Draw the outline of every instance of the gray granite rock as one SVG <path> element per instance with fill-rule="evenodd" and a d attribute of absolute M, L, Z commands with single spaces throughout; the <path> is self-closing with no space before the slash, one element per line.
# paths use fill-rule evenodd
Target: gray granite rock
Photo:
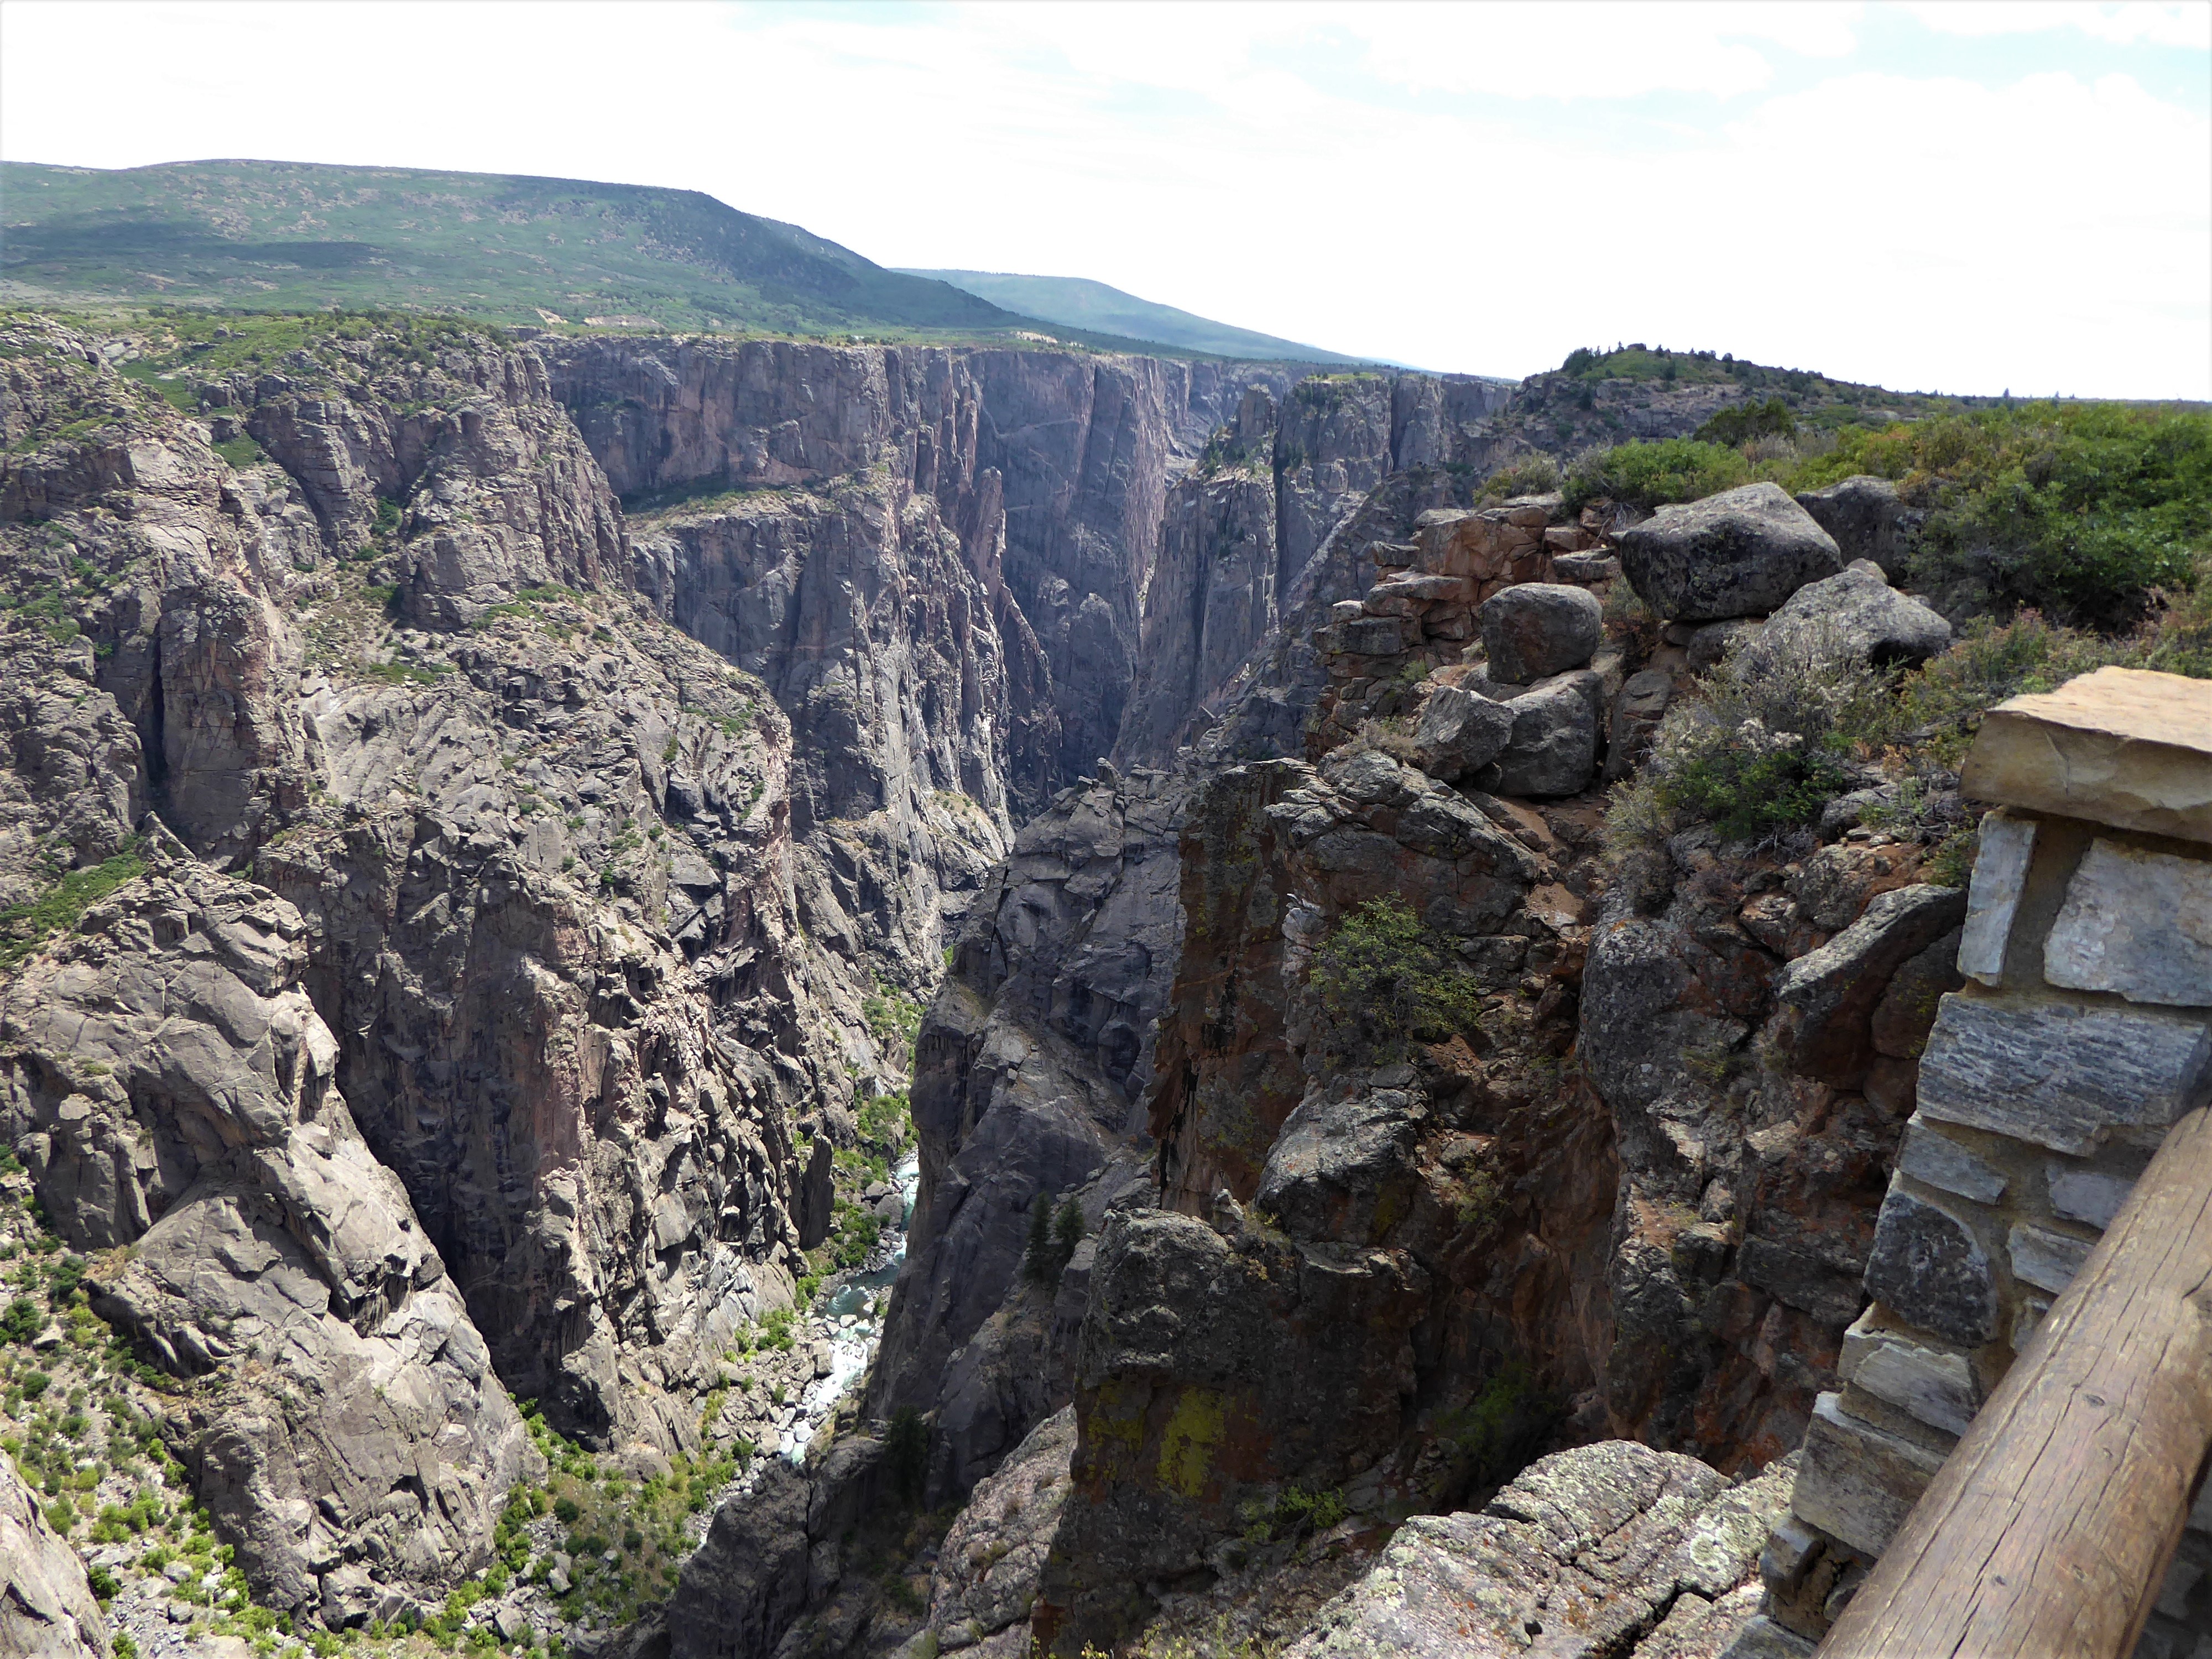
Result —
<path fill-rule="evenodd" d="M 1744 647 L 1756 659 L 1780 660 L 1788 656 L 1832 658 L 1847 656 L 1884 666 L 1916 665 L 1948 647 L 1952 635 L 1951 625 L 1929 607 L 1891 588 L 1877 565 L 1860 560 L 1838 574 L 1801 586 L 1764 624 L 1755 640 Z"/>
<path fill-rule="evenodd" d="M 1674 678 L 1662 670 L 1645 669 L 1628 677 L 1614 698 L 1610 713 L 1607 735 L 1606 781 L 1613 782 L 1630 774 L 1648 752 L 1653 736 L 1675 693 Z"/>
<path fill-rule="evenodd" d="M 1858 919 L 1825 945 L 1788 964 L 1776 984 L 1782 1005 L 1799 1011 L 1799 1020 L 1791 1050 L 1791 1064 L 1798 1072 L 1845 1087 L 1857 1083 L 1877 1054 L 1872 1026 L 1876 1009 L 1897 970 L 1959 926 L 1967 909 L 1967 895 L 1960 889 L 1918 884 L 1880 894 Z"/>
<path fill-rule="evenodd" d="M 2189 1007 L 2212 1006 L 2212 860 L 2179 857 L 2101 838 L 2094 842 L 2070 879 L 2063 907 L 2045 945 L 2045 975 L 2051 984 L 2083 990 L 2116 992 L 2131 1002 Z"/>
<path fill-rule="evenodd" d="M 2070 1156 L 2086 1155 L 2117 1127 L 2163 1129 L 2203 1101 L 2212 1071 L 2212 1030 L 2201 1022 L 2144 1011 L 2053 1003 L 2013 1003 L 1955 994 L 1945 997 L 1920 1064 L 1918 1108 L 1929 1118 L 2002 1133 Z"/>
<path fill-rule="evenodd" d="M 1784 1462 L 1737 1487 L 1697 1461 L 1626 1442 L 1606 1442 L 1546 1456 L 1514 1478 L 1481 1512 L 1418 1516 L 1405 1523 L 1371 1568 L 1327 1606 L 1289 1648 L 1287 1659 L 1379 1659 L 1384 1655 L 1497 1659 L 1535 1653 L 1621 1655 L 1622 1659 L 1717 1659 L 1756 1610 L 1757 1559 L 1771 1526 L 1785 1514 L 1793 1469 Z"/>
<path fill-rule="evenodd" d="M 1510 739 L 1492 762 L 1474 775 L 1474 782 L 1486 793 L 1505 796 L 1548 798 L 1577 793 L 1589 784 L 1595 773 L 1602 712 L 1602 689 L 1597 675 L 1581 671 L 1563 674 L 1534 687 L 1506 705 L 1514 718 Z"/>
<path fill-rule="evenodd" d="M 1943 996 L 1963 988 L 1964 977 L 1956 966 L 1962 929 L 1954 927 L 1896 969 L 1875 1007 L 1869 1029 L 1873 1048 L 1878 1054 L 1902 1060 L 1917 1060 L 1923 1051 Z"/>
<path fill-rule="evenodd" d="M 1845 560 L 1870 560 L 1893 580 L 1903 578 L 1924 515 L 1903 505 L 1893 483 L 1863 473 L 1820 489 L 1797 493 L 1795 499 L 1834 538 Z"/>
<path fill-rule="evenodd" d="M 1864 1279 L 1868 1291 L 1911 1323 L 1967 1346 L 1979 1346 L 1998 1334 L 1998 1305 L 1993 1269 L 1986 1249 L 1965 1222 L 1941 1207 L 1893 1187 L 1881 1206 Z"/>
<path fill-rule="evenodd" d="M 1778 485 L 1759 482 L 1687 504 L 1660 507 L 1652 518 L 1622 532 L 1618 541 L 1624 570 L 1639 596 L 1660 615 L 1675 622 L 1706 622 L 1775 611 L 1802 586 L 1836 574 L 1843 562 L 1834 540 Z"/>
<path fill-rule="evenodd" d="M 12 1461 L 0 1453 L 0 1652 L 15 1659 L 97 1659 L 107 1652 L 107 1623 L 88 1584 L 84 1564 L 63 1538 L 48 1527 L 40 1512 L 39 1498 L 19 1476 Z"/>
<path fill-rule="evenodd" d="M 1064 1407 L 1037 1424 L 989 1476 L 979 1483 L 939 1547 L 925 1629 L 936 1636 L 939 1652 L 970 1649 L 981 1659 L 1024 1659 L 1031 1647 L 1029 1617 L 1046 1555 L 1051 1547 L 1071 1487 L 1069 1467 L 1077 1440 L 1073 1407 Z"/>
<path fill-rule="evenodd" d="M 2001 985 L 2006 946 L 2025 884 L 2036 834 L 2036 822 L 1998 810 L 1984 815 L 1978 830 L 1978 853 L 1970 884 L 1967 917 L 1964 925 L 1958 964 L 1961 973 L 1994 988 Z"/>
<path fill-rule="evenodd" d="M 1509 707 L 1458 686 L 1446 684 L 1431 693 L 1416 727 L 1414 740 L 1424 771 L 1447 782 L 1488 764 L 1507 744 L 1514 732 L 1516 716 Z"/>
<path fill-rule="evenodd" d="M 373 1157 L 333 1085 L 337 1043 L 306 994 L 307 929 L 296 911 L 264 890 L 155 848 L 157 870 L 89 911 L 77 935 L 31 963 L 9 989 L 0 1018 L 9 1054 L 0 1085 L 0 1139 L 22 1153 L 47 1207 L 73 1245 L 116 1252 L 88 1283 L 95 1309 L 172 1376 L 216 1380 L 191 1396 L 179 1423 L 198 1492 L 259 1597 L 283 1608 L 321 1609 L 327 1576 L 348 1563 L 373 1562 L 384 1583 L 434 1594 L 484 1563 L 508 1486 L 538 1461 L 478 1334 L 397 1177 Z"/>
<path fill-rule="evenodd" d="M 1559 583 L 1519 583 L 1502 589 L 1482 604 L 1479 615 L 1486 656 L 1493 672 L 1503 680 L 1532 683 L 1587 665 L 1604 637 L 1603 611 L 1597 599 L 1584 588 Z"/>

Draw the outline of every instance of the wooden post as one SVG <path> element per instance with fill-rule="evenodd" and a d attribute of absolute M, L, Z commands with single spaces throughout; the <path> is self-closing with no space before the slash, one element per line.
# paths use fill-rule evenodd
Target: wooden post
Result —
<path fill-rule="evenodd" d="M 2132 1652 L 2169 1566 L 2212 1443 L 2212 1109 L 2198 1109 L 2175 1125 L 2114 1222 L 1978 1415 L 1818 1650 L 1822 1659 L 2123 1659 Z"/>

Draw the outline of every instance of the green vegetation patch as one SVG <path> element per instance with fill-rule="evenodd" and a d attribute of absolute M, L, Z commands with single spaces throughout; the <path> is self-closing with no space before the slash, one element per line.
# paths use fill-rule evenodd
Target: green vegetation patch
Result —
<path fill-rule="evenodd" d="M 144 874 L 148 866 L 138 854 L 138 841 L 134 836 L 120 852 L 96 865 L 68 872 L 33 900 L 0 910 L 0 971 L 17 968 L 53 935 L 73 928 L 88 909 L 125 884 Z"/>
<path fill-rule="evenodd" d="M 1483 1006 L 1477 981 L 1451 953 L 1441 937 L 1428 931 L 1397 894 L 1370 900 L 1340 918 L 1316 952 L 1309 982 L 1323 1015 L 1325 1049 L 1340 1056 L 1362 1047 L 1384 1060 L 1401 1058 L 1411 1041 L 1439 1041 L 1477 1030 Z"/>
<path fill-rule="evenodd" d="M 1966 574 L 1988 580 L 2008 605 L 2033 606 L 2068 623 L 2110 627 L 2135 621 L 2152 607 L 2157 592 L 2193 586 L 2199 557 L 2212 546 L 2212 414 L 2193 410 L 2112 404 L 2040 403 L 1938 416 L 1876 429 L 1845 428 L 1832 450 L 1792 470 L 1785 487 L 1802 491 L 1865 472 L 1895 481 L 1907 501 L 1929 509 L 1913 577 L 1937 583 Z"/>
<path fill-rule="evenodd" d="M 1752 465 L 1735 447 L 1694 439 L 1672 439 L 1655 441 L 1635 441 L 1584 454 L 1569 468 L 1560 488 L 1568 510 L 1575 513 L 1594 500 L 1609 499 L 1649 511 L 1662 505 L 1694 501 L 1753 481 Z"/>

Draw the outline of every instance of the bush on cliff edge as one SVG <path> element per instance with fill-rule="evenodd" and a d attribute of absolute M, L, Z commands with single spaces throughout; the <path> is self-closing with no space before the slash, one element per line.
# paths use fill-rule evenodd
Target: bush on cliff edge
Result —
<path fill-rule="evenodd" d="M 1412 1040 L 1440 1041 L 1476 1030 L 1482 1005 L 1477 981 L 1396 895 L 1391 894 L 1365 902 L 1340 918 L 1316 952 L 1309 982 L 1321 1006 L 1323 1051 L 1339 1058 L 1363 1049 L 1386 1061 L 1401 1059 Z"/>

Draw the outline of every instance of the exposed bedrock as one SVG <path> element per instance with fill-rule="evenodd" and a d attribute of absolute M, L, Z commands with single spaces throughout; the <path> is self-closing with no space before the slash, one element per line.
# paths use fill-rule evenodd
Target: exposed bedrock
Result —
<path fill-rule="evenodd" d="M 76 936 L 26 969 L 0 1010 L 9 1053 L 0 1127 L 24 1156 L 48 1212 L 75 1248 L 106 1252 L 93 1269 L 94 1305 L 166 1370 L 197 1383 L 182 1400 L 183 1451 L 198 1487 L 260 1595 L 340 1622 L 386 1611 L 404 1589 L 436 1585 L 483 1564 L 507 1488 L 536 1457 L 465 1306 L 398 1179 L 369 1152 L 334 1085 L 338 1046 L 303 989 L 307 928 L 296 910 L 266 891 L 156 848 L 157 871 L 94 908 Z"/>
<path fill-rule="evenodd" d="M 23 1659 L 96 1659 L 107 1652 L 106 1620 L 88 1583 L 84 1565 L 65 1540 L 48 1526 L 41 1514 L 39 1496 L 18 1474 L 11 1461 L 0 1462 L 0 1650 Z"/>
<path fill-rule="evenodd" d="M 1273 1509 L 1291 1489 L 1339 1491 L 1357 1516 L 1437 1507 L 1502 1477 L 1508 1444 L 1541 1436 L 1602 1363 L 1602 1261 L 1613 1184 L 1607 1123 L 1588 1097 L 1546 1079 L 1568 1040 L 1583 940 L 1579 899 L 1558 884 L 1565 850 L 1536 815 L 1493 802 L 1498 816 L 1377 751 L 1343 750 L 1316 769 L 1292 761 L 1236 768 L 1194 796 L 1181 842 L 1184 943 L 1148 1098 L 1160 1211 L 1109 1211 L 1098 1241 L 1077 1358 L 1075 1485 L 1043 1582 L 1037 1633 L 1064 1645 L 1116 1638 L 1149 1618 L 1161 1586 L 1184 1594 L 1247 1568 L 1249 1513 Z M 1416 898 L 1422 923 L 1492 995 L 1480 1031 L 1387 1058 L 1344 1041 L 1306 980 L 1313 950 L 1349 912 L 1401 892 Z M 1486 1389 L 1498 1395 L 1498 1444 L 1465 1431 L 1463 1414 Z"/>
<path fill-rule="evenodd" d="M 904 1267 L 894 1294 L 871 1390 L 872 1410 L 913 1406 L 938 1412 L 932 1492 L 963 1493 L 1042 1418 L 1067 1401 L 1087 1244 L 1054 1288 L 1026 1284 L 1020 1272 L 1031 1204 L 1079 1191 L 1092 1230 L 1109 1201 L 1137 1183 L 1138 1102 L 1152 1075 L 1156 1025 L 1172 979 L 1178 945 L 1176 838 L 1180 803 L 1164 775 L 1144 772 L 1070 790 L 1023 830 L 1007 861 L 994 872 L 953 948 L 951 968 L 921 1029 L 913 1097 L 921 1176 Z"/>
<path fill-rule="evenodd" d="M 1913 1100 L 1916 1056 L 1955 951 L 1960 896 L 1921 884 L 1913 848 L 1843 841 L 1800 858 L 1724 856 L 1705 833 L 1670 843 L 1672 890 L 1661 909 L 1640 914 L 1626 893 L 1609 898 L 1595 930 L 1582 1001 L 1581 1057 L 1616 1127 L 1622 1171 L 1609 1275 L 1616 1326 L 1605 1389 L 1614 1430 L 1735 1469 L 1758 1467 L 1799 1443 L 1817 1393 L 1832 1387 L 1843 1330 L 1859 1312 L 1874 1220 Z"/>
<path fill-rule="evenodd" d="M 1165 763 L 1180 745 L 1199 740 L 1228 720 L 1217 744 L 1237 759 L 1298 751 L 1316 672 L 1310 639 L 1312 623 L 1337 600 L 1360 597 L 1371 574 L 1358 562 L 1365 545 L 1407 535 L 1422 509 L 1457 503 L 1466 479 L 1485 471 L 1496 447 L 1486 422 L 1504 401 L 1494 383 L 1449 377 L 1358 375 L 1304 380 L 1279 398 L 1257 388 L 1249 391 L 1194 471 L 1170 488 L 1157 561 L 1150 577 L 1134 693 L 1114 752 L 1120 759 Z"/>
<path fill-rule="evenodd" d="M 1048 665 L 1024 712 L 1043 728 L 1008 781 L 1030 808 L 1112 747 L 1137 658 L 1140 598 L 1155 556 L 1164 492 L 1177 459 L 1194 452 L 1251 384 L 1281 392 L 1291 379 L 1279 366 L 1186 363 L 1046 352 L 809 346 L 796 343 L 603 340 L 546 343 L 555 386 L 619 493 L 629 501 L 704 489 L 817 484 L 868 473 L 933 502 L 991 598 L 1002 635 L 1026 626 Z"/>

